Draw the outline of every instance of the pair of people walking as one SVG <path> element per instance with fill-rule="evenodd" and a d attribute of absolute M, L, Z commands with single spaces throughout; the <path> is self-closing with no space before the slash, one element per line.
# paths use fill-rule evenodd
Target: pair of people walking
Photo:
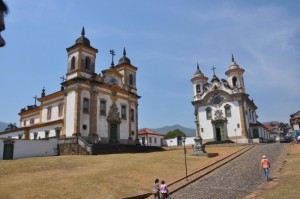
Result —
<path fill-rule="evenodd" d="M 159 179 L 156 179 L 154 183 L 153 191 L 154 199 L 171 199 L 170 195 L 169 194 L 168 187 L 164 180 L 162 180 L 160 186 L 159 183 Z"/>

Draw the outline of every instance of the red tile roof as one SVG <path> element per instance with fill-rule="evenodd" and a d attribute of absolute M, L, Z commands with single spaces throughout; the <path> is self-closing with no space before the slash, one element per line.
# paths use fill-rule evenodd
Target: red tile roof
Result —
<path fill-rule="evenodd" d="M 163 137 L 164 135 L 158 133 L 151 130 L 147 128 L 143 128 L 145 129 L 141 129 L 138 131 L 138 135 L 148 134 L 155 135 Z"/>

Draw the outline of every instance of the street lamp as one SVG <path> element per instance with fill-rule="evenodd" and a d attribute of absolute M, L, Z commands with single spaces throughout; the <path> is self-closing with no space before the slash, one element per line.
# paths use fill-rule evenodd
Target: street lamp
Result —
<path fill-rule="evenodd" d="M 234 129 L 235 133 L 236 144 L 237 144 L 237 140 L 236 129 Z"/>
<path fill-rule="evenodd" d="M 182 137 L 182 141 L 184 146 L 184 154 L 185 164 L 186 178 L 187 182 L 188 181 L 187 170 L 186 156 L 186 152 L 185 143 L 186 138 L 184 137 Z"/>

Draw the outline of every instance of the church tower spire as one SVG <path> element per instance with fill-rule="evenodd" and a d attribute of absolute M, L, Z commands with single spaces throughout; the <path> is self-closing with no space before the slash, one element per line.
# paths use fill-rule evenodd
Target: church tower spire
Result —
<path fill-rule="evenodd" d="M 244 85 L 243 74 L 245 71 L 244 69 L 240 68 L 240 67 L 236 62 L 234 58 L 234 56 L 232 53 L 231 62 L 232 60 L 230 67 L 229 65 L 229 69 L 224 73 L 227 75 L 229 84 L 234 90 L 235 92 L 240 93 L 245 93 L 245 89 Z"/>
<path fill-rule="evenodd" d="M 208 78 L 204 76 L 205 75 L 201 72 L 198 61 L 197 63 L 197 68 L 193 78 L 192 77 L 191 81 L 193 85 L 194 100 L 196 100 L 200 99 L 200 93 L 201 95 L 204 91 L 203 86 L 204 88 L 204 86 L 207 82 Z"/>

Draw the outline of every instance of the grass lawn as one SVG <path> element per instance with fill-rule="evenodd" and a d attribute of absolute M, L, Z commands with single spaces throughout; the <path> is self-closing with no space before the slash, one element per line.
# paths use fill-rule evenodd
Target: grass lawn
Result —
<path fill-rule="evenodd" d="M 252 197 L 250 198 L 261 199 L 293 199 L 300 198 L 300 166 L 299 168 L 300 162 L 300 144 L 293 144 L 295 145 L 291 145 L 290 152 L 290 156 L 289 154 L 288 159 L 283 166 L 283 168 L 278 177 L 278 179 L 272 181 L 267 183 L 263 191 Z"/>
<path fill-rule="evenodd" d="M 185 172 L 183 151 L 182 148 L 177 150 L 170 150 L 162 152 L 127 154 L 121 154 L 90 156 L 62 156 L 31 158 L 14 160 L 4 160 L 0 161 L 0 198 L 11 199 L 41 199 L 45 198 L 50 199 L 62 198 L 83 199 L 91 199 L 100 198 L 107 199 L 114 198 L 118 199 L 123 197 L 136 195 L 151 192 L 153 183 L 156 178 L 163 179 L 168 183 L 177 179 L 177 178 L 185 176 Z M 207 152 L 216 152 L 221 155 L 213 158 L 187 156 L 188 173 L 213 162 L 242 148 L 242 146 L 224 146 L 222 147 L 207 147 Z M 189 147 L 186 154 L 191 154 L 193 150 Z"/>

